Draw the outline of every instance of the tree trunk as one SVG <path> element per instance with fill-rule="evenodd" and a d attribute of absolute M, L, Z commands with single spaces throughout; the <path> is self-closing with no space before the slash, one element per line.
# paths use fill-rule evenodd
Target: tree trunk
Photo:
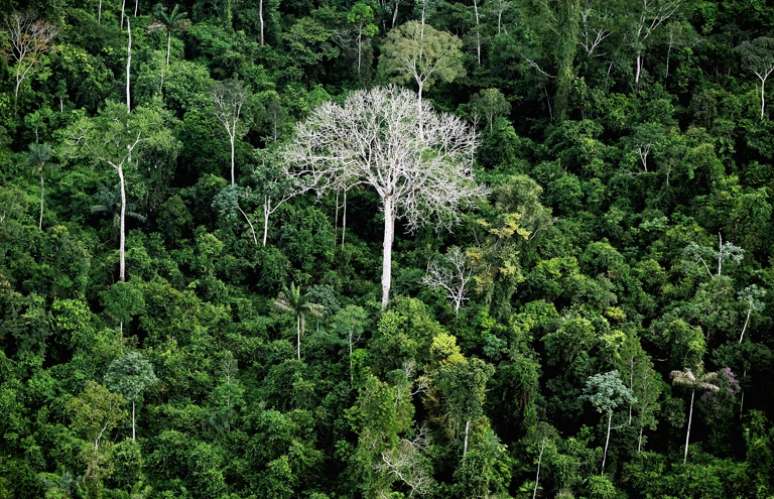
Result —
<path fill-rule="evenodd" d="M 545 445 L 545 438 L 541 442 L 541 446 L 538 459 L 536 476 L 534 489 L 533 490 L 533 494 L 532 498 L 535 499 L 539 486 L 540 468 L 541 470 L 542 456 L 544 451 Z"/>
<path fill-rule="evenodd" d="M 560 5 L 559 19 L 563 28 L 563 35 L 559 37 L 557 82 L 554 104 L 557 119 L 562 120 L 566 117 L 569 106 L 570 91 L 575 77 L 574 62 L 578 44 L 578 35 L 580 27 L 580 9 L 579 0 L 561 0 Z"/>
<path fill-rule="evenodd" d="M 121 11 L 120 27 L 122 28 L 123 26 L 125 15 L 125 10 L 126 0 L 122 0 Z"/>
<path fill-rule="evenodd" d="M 393 201 L 390 193 L 383 198 L 384 224 L 383 251 L 382 280 L 381 278 L 382 290 L 381 307 L 385 310 L 389 302 L 391 281 L 392 246 L 394 235 L 394 214 Z"/>
<path fill-rule="evenodd" d="M 463 454 L 463 458 L 465 457 L 468 449 L 469 434 L 470 428 L 470 421 L 469 418 L 466 422 L 465 427 L 464 437 Z"/>
<path fill-rule="evenodd" d="M 358 30 L 357 47 L 358 55 L 357 68 L 357 72 L 359 78 L 361 75 L 361 70 L 362 50 L 362 24 Z"/>
<path fill-rule="evenodd" d="M 638 447 L 637 452 L 638 454 L 641 453 L 642 444 L 643 438 L 643 426 L 640 427 L 638 442 Z"/>
<path fill-rule="evenodd" d="M 763 120 L 765 115 L 765 79 L 761 79 L 761 96 L 760 119 Z"/>
<path fill-rule="evenodd" d="M 634 370 L 634 357 L 632 357 L 630 361 L 630 385 L 629 389 L 634 392 L 633 384 Z M 629 411 L 628 424 L 631 425 L 632 421 L 632 414 L 633 404 L 631 400 L 629 403 Z"/>
<path fill-rule="evenodd" d="M 302 326 L 302 317 L 299 313 L 299 315 L 297 315 L 297 358 L 300 362 L 301 358 L 301 338 L 302 330 L 301 332 Z"/>
<path fill-rule="evenodd" d="M 347 212 L 347 190 L 345 190 L 344 193 L 343 205 L 342 220 L 342 229 L 341 244 L 343 248 L 345 241 L 346 228 L 347 220 L 346 218 Z"/>
<path fill-rule="evenodd" d="M 349 351 L 349 364 L 350 384 L 352 387 L 354 383 L 353 380 L 353 363 L 352 358 L 353 346 L 353 342 L 352 331 L 350 330 L 348 335 Z"/>
<path fill-rule="evenodd" d="M 263 215 L 263 229 L 262 246 L 266 246 L 267 242 L 268 230 L 270 211 L 270 201 L 267 195 L 264 200 Z"/>
<path fill-rule="evenodd" d="M 669 74 L 669 69 L 671 52 L 673 44 L 673 34 L 670 27 L 668 48 L 666 60 L 665 78 L 668 82 Z"/>
<path fill-rule="evenodd" d="M 136 441 L 136 429 L 135 406 L 135 402 L 133 399 L 132 404 L 132 442 Z"/>
<path fill-rule="evenodd" d="M 134 17 L 137 17 L 138 12 L 139 0 L 135 0 Z"/>
<path fill-rule="evenodd" d="M 230 151 L 230 165 L 231 185 L 234 186 L 235 184 L 235 139 L 236 127 L 234 127 L 234 133 L 229 133 Z"/>
<path fill-rule="evenodd" d="M 126 18 L 127 24 L 128 40 L 127 53 L 126 76 L 126 100 L 127 112 L 131 112 L 130 95 L 130 79 L 131 59 L 132 39 L 130 22 L 128 17 Z"/>
<path fill-rule="evenodd" d="M 749 306 L 747 312 L 745 321 L 742 329 L 740 335 L 738 342 L 740 344 L 742 343 L 746 330 L 748 326 L 751 314 L 752 308 L 752 306 Z"/>
<path fill-rule="evenodd" d="M 98 5 L 98 24 L 101 24 L 102 4 L 102 0 L 99 0 Z"/>
<path fill-rule="evenodd" d="M 126 204 L 126 196 L 125 179 L 123 169 L 123 164 L 118 166 L 117 171 L 119 178 L 120 195 L 121 203 L 120 207 L 119 226 L 119 280 L 124 283 L 125 279 L 125 230 Z"/>
<path fill-rule="evenodd" d="M 686 464 L 687 460 L 689 445 L 690 434 L 692 422 L 693 407 L 694 403 L 695 393 L 695 388 L 691 393 L 691 397 L 688 422 L 686 435 L 683 464 Z"/>
<path fill-rule="evenodd" d="M 473 0 L 474 12 L 475 21 L 476 25 L 476 44 L 477 58 L 477 62 L 480 67 L 481 64 L 481 49 L 480 26 L 480 22 L 478 8 L 478 4 L 477 0 Z"/>
<path fill-rule="evenodd" d="M 636 64 L 635 81 L 635 85 L 638 89 L 641 74 L 642 64 L 642 58 L 641 54 L 638 53 L 636 57 Z"/>
<path fill-rule="evenodd" d="M 165 77 L 165 72 L 168 67 L 170 62 L 171 42 L 171 34 L 169 31 L 167 34 L 167 41 L 166 54 L 165 63 L 162 67 L 161 74 L 160 88 L 160 92 L 163 92 L 163 88 Z"/>
<path fill-rule="evenodd" d="M 44 176 L 42 173 L 40 176 L 40 188 L 41 192 L 40 197 L 40 202 L 39 225 L 39 230 L 43 231 L 42 228 L 44 209 L 44 193 L 45 191 Z"/>
<path fill-rule="evenodd" d="M 397 21 L 398 13 L 398 11 L 400 0 L 396 0 L 392 18 L 392 23 L 391 27 L 394 28 Z"/>
<path fill-rule="evenodd" d="M 601 468 L 601 473 L 604 473 L 606 461 L 607 451 L 608 453 L 609 442 L 611 430 L 612 415 L 612 411 L 608 411 L 608 420 L 606 437 L 602 463 Z"/>
<path fill-rule="evenodd" d="M 264 32 L 264 28 L 263 5 L 263 0 L 259 0 L 259 7 L 258 11 L 259 15 L 260 33 L 260 44 L 262 47 L 265 43 Z"/>
<path fill-rule="evenodd" d="M 423 135 L 423 115 L 422 110 L 423 88 L 423 82 L 421 78 L 416 78 L 418 88 L 417 111 L 417 116 L 420 139 Z"/>

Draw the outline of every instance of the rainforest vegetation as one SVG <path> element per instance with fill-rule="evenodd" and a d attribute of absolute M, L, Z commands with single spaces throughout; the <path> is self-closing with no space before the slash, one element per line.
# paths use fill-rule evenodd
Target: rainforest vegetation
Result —
<path fill-rule="evenodd" d="M 0 498 L 636 498 L 765 498 L 774 496 L 774 229 L 774 4 L 762 0 L 162 0 L 1 0 L 0 7 Z"/>

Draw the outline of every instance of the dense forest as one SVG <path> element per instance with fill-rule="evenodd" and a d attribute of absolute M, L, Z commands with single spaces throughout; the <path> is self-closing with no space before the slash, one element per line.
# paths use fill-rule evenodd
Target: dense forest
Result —
<path fill-rule="evenodd" d="M 774 163 L 774 94 L 774 4 L 757 0 L 164 0 L 1 0 L 0 24 L 0 498 L 627 498 L 774 498 L 774 335 Z"/>

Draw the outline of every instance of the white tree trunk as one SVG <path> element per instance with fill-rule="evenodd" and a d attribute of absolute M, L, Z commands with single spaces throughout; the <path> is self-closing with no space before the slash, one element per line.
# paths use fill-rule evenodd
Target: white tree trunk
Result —
<path fill-rule="evenodd" d="M 765 115 L 765 85 L 766 79 L 762 79 L 761 82 L 761 97 L 760 102 L 761 100 L 760 115 L 760 119 L 764 119 Z"/>
<path fill-rule="evenodd" d="M 539 486 L 540 468 L 541 470 L 542 456 L 544 451 L 545 445 L 545 438 L 541 442 L 541 446 L 538 459 L 536 476 L 534 489 L 533 490 L 533 494 L 532 498 L 535 499 Z"/>
<path fill-rule="evenodd" d="M 266 247 L 267 243 L 268 229 L 269 224 L 270 210 L 270 200 L 267 195 L 264 200 L 263 215 L 263 227 L 262 246 Z"/>
<path fill-rule="evenodd" d="M 345 242 L 345 238 L 347 221 L 347 189 L 344 192 L 343 200 L 342 223 L 342 229 L 341 244 L 343 248 Z"/>
<path fill-rule="evenodd" d="M 102 4 L 102 0 L 99 0 L 98 5 L 98 24 L 101 24 Z"/>
<path fill-rule="evenodd" d="M 641 453 L 642 444 L 643 438 L 643 426 L 641 426 L 639 431 L 638 446 L 637 452 L 638 454 Z"/>
<path fill-rule="evenodd" d="M 302 317 L 301 315 L 297 315 L 297 358 L 300 362 L 301 358 L 301 344 L 302 324 Z"/>
<path fill-rule="evenodd" d="M 636 57 L 636 65 L 635 80 L 635 84 L 638 88 L 640 79 L 642 66 L 642 58 L 641 54 L 638 53 Z"/>
<path fill-rule="evenodd" d="M 262 47 L 265 43 L 264 32 L 264 27 L 263 4 L 263 0 L 259 0 L 259 7 L 258 11 L 259 15 L 260 33 L 260 44 Z"/>
<path fill-rule="evenodd" d="M 127 24 L 128 39 L 127 52 L 126 77 L 126 100 L 127 112 L 131 112 L 130 89 L 130 81 L 131 59 L 132 39 L 130 22 L 128 17 L 126 18 Z"/>
<path fill-rule="evenodd" d="M 132 404 L 132 442 L 136 441 L 136 428 L 135 407 L 135 402 L 133 399 Z"/>
<path fill-rule="evenodd" d="M 476 44 L 477 58 L 477 62 L 480 67 L 481 64 L 481 48 L 480 25 L 480 21 L 479 17 L 478 4 L 477 0 L 473 0 L 474 12 L 475 21 L 476 25 Z"/>
<path fill-rule="evenodd" d="M 166 52 L 165 63 L 162 67 L 161 71 L 160 86 L 160 92 L 163 92 L 163 88 L 165 77 L 165 72 L 168 67 L 170 62 L 171 42 L 171 34 L 169 31 L 167 34 L 167 43 Z"/>
<path fill-rule="evenodd" d="M 235 135 L 236 131 L 234 129 L 234 133 L 229 133 L 230 151 L 230 165 L 231 185 L 234 186 L 235 184 Z"/>
<path fill-rule="evenodd" d="M 602 463 L 601 468 L 601 473 L 604 473 L 605 466 L 606 462 L 606 458 L 608 450 L 611 430 L 612 415 L 612 411 L 608 411 L 608 420 L 606 437 Z"/>
<path fill-rule="evenodd" d="M 120 27 L 122 28 L 123 26 L 125 15 L 125 10 L 126 0 L 122 0 L 121 11 Z"/>
<path fill-rule="evenodd" d="M 352 387 L 354 383 L 353 380 L 353 363 L 352 359 L 353 347 L 353 342 L 352 331 L 350 330 L 348 335 L 349 351 L 349 362 L 350 384 Z"/>
<path fill-rule="evenodd" d="M 361 74 L 362 49 L 362 23 L 358 30 L 357 47 L 358 56 L 357 67 L 357 72 L 359 78 Z"/>
<path fill-rule="evenodd" d="M 138 12 L 139 0 L 135 0 L 134 17 L 137 17 Z"/>
<path fill-rule="evenodd" d="M 688 422 L 686 435 L 683 464 L 686 464 L 687 460 L 689 446 L 690 434 L 692 422 L 693 407 L 694 403 L 695 393 L 695 388 L 691 393 L 691 397 Z"/>
<path fill-rule="evenodd" d="M 40 197 L 40 202 L 39 225 L 39 230 L 42 230 L 43 217 L 44 211 L 44 193 L 45 191 L 44 176 L 42 173 L 40 176 L 40 188 L 41 192 Z"/>
<path fill-rule="evenodd" d="M 468 449 L 469 434 L 470 428 L 470 421 L 468 418 L 465 425 L 464 438 L 463 453 L 463 457 L 465 457 Z"/>
<path fill-rule="evenodd" d="M 126 196 L 125 179 L 123 169 L 123 164 L 118 166 L 117 171 L 119 178 L 120 195 L 121 203 L 120 207 L 119 226 L 119 280 L 124 283 L 125 279 L 125 228 L 126 204 Z"/>
<path fill-rule="evenodd" d="M 747 312 L 745 321 L 742 329 L 740 335 L 738 342 L 740 344 L 742 343 L 746 330 L 748 326 L 751 314 L 752 308 L 752 306 L 749 306 Z"/>
<path fill-rule="evenodd" d="M 382 276 L 381 282 L 382 286 L 382 293 L 381 304 L 382 310 L 386 308 L 389 302 L 391 279 L 392 247 L 394 236 L 394 214 L 393 201 L 389 194 L 383 199 L 384 221 L 383 255 Z"/>

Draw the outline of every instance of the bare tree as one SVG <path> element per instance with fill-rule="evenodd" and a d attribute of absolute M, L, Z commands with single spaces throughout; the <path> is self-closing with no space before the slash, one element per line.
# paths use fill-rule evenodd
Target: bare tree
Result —
<path fill-rule="evenodd" d="M 58 33 L 57 29 L 54 25 L 43 20 L 36 20 L 30 13 L 16 13 L 10 15 L 6 23 L 10 40 L 9 56 L 14 62 L 14 75 L 15 79 L 14 96 L 14 107 L 18 102 L 18 96 L 22 84 L 29 76 L 34 68 L 40 60 L 41 56 L 50 49 L 52 41 Z"/>
<path fill-rule="evenodd" d="M 737 49 L 748 69 L 754 73 L 760 82 L 760 119 L 764 119 L 765 115 L 765 85 L 768 78 L 774 71 L 774 38 L 764 37 L 760 37 L 754 40 L 742 43 Z"/>
<path fill-rule="evenodd" d="M 380 471 L 385 472 L 404 484 L 409 488 L 409 497 L 428 495 L 431 491 L 434 481 L 429 469 L 427 460 L 422 453 L 426 445 L 426 430 L 423 426 L 413 440 L 402 438 L 396 446 L 381 453 L 382 461 L 376 468 Z"/>
<path fill-rule="evenodd" d="M 724 242 L 722 238 L 722 234 L 718 233 L 718 248 L 717 250 L 692 242 L 685 248 L 684 252 L 685 256 L 702 265 L 710 277 L 714 276 L 707 262 L 716 259 L 716 276 L 722 275 L 723 267 L 724 262 L 728 261 L 739 264 L 744 258 L 744 249 L 730 242 Z"/>
<path fill-rule="evenodd" d="M 445 255 L 431 262 L 428 266 L 427 272 L 422 281 L 422 283 L 432 288 L 439 288 L 445 291 L 449 300 L 453 303 L 455 314 L 458 314 L 461 306 L 467 298 L 466 293 L 466 289 L 468 284 L 472 278 L 473 274 L 472 270 L 468 264 L 467 258 L 464 252 L 459 248 L 455 246 L 450 248 Z"/>
<path fill-rule="evenodd" d="M 670 376 L 674 385 L 684 387 L 691 391 L 691 396 L 689 408 L 689 416 L 687 424 L 683 464 L 686 464 L 687 460 L 692 422 L 693 409 L 696 390 L 714 392 L 719 391 L 718 380 L 719 376 L 717 372 L 704 372 L 701 365 L 695 374 L 689 367 L 681 371 L 671 371 Z"/>
<path fill-rule="evenodd" d="M 212 95 L 215 116 L 224 128 L 229 138 L 230 150 L 230 168 L 231 186 L 235 185 L 235 142 L 237 138 L 245 133 L 247 128 L 244 123 L 240 120 L 243 108 L 248 98 L 248 89 L 238 80 L 227 80 L 222 82 L 217 82 L 212 91 Z"/>
<path fill-rule="evenodd" d="M 602 42 L 610 36 L 611 32 L 609 28 L 610 21 L 608 16 L 603 12 L 593 7 L 592 7 L 588 1 L 580 13 L 581 29 L 581 33 L 579 37 L 579 43 L 589 58 L 593 57 Z"/>
<path fill-rule="evenodd" d="M 642 69 L 642 59 L 646 41 L 652 34 L 656 30 L 663 24 L 675 15 L 682 4 L 682 0 L 642 0 L 641 8 L 634 27 L 634 42 L 636 54 L 635 69 L 635 85 L 639 85 Z"/>
<path fill-rule="evenodd" d="M 342 105 L 329 102 L 315 109 L 305 121 L 297 126 L 295 138 L 284 150 L 286 174 L 297 178 L 303 190 L 312 190 L 318 193 L 346 190 L 357 185 L 370 186 L 380 197 L 384 219 L 382 282 L 382 308 L 388 305 L 391 282 L 392 250 L 396 217 L 404 218 L 410 231 L 434 219 L 439 226 L 447 226 L 456 220 L 458 210 L 483 192 L 476 185 L 471 170 L 478 142 L 474 130 L 460 119 L 451 115 L 436 113 L 428 103 L 417 106 L 415 93 L 393 86 L 353 92 Z M 420 122 L 424 130 L 420 134 Z"/>

